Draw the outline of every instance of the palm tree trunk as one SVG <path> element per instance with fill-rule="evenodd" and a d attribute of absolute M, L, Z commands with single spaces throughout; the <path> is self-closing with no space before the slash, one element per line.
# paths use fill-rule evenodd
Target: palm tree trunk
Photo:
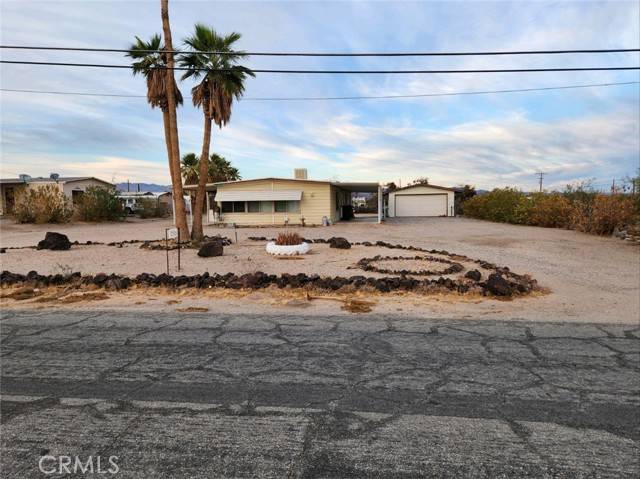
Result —
<path fill-rule="evenodd" d="M 161 0 L 161 14 L 165 46 L 167 52 L 167 92 L 168 90 L 167 100 L 168 106 L 167 110 L 169 122 L 170 144 L 171 148 L 169 153 L 170 173 L 172 169 L 172 190 L 175 207 L 175 215 L 176 225 L 180 231 L 181 238 L 189 238 L 189 231 L 186 216 L 182 183 L 180 173 L 180 164 L 179 141 L 177 122 L 176 100 L 173 93 L 175 90 L 175 81 L 173 69 L 174 65 L 173 50 L 168 10 L 168 0 Z"/>
<path fill-rule="evenodd" d="M 212 119 L 205 114 L 203 144 L 200 158 L 198 184 L 193 215 L 192 240 L 201 241 L 204 236 L 203 232 L 202 217 L 206 194 L 206 185 L 208 178 L 209 155 L 211 132 L 211 127 Z"/>
<path fill-rule="evenodd" d="M 167 109 L 162 109 L 163 117 L 163 122 L 165 138 L 168 157 L 168 161 L 170 176 L 173 185 L 173 178 L 175 174 L 174 166 L 171 160 L 171 137 L 170 124 L 169 117 Z"/>

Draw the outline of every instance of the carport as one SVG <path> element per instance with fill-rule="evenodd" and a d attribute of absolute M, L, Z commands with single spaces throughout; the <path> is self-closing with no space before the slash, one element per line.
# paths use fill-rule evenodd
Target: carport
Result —
<path fill-rule="evenodd" d="M 383 219 L 383 210 L 382 203 L 383 193 L 381 184 L 378 182 L 331 182 L 332 186 L 341 190 L 349 193 L 350 195 L 354 193 L 372 193 L 377 195 L 377 222 L 381 223 Z"/>

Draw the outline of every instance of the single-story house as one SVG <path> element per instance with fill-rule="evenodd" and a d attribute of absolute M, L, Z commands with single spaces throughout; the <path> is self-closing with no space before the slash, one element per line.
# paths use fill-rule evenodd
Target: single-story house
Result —
<path fill-rule="evenodd" d="M 389 192 L 386 203 L 386 213 L 388 217 L 418 217 L 441 216 L 455 216 L 455 202 L 454 204 L 455 189 L 435 185 L 425 184 L 420 184 L 397 189 Z"/>
<path fill-rule="evenodd" d="M 346 218 L 346 211 L 352 206 L 351 193 L 366 192 L 377 193 L 381 200 L 381 188 L 378 182 L 344 182 L 313 180 L 302 178 L 260 178 L 256 179 L 213 183 L 207 184 L 207 220 L 211 223 L 217 222 L 241 225 L 271 225 L 294 224 L 319 225 L 336 222 Z M 185 185 L 185 191 L 192 191 L 196 189 L 196 185 Z M 379 208 L 378 221 L 382 220 L 382 208 Z"/>
<path fill-rule="evenodd" d="M 48 177 L 32 177 L 28 175 L 21 175 L 17 178 L 0 179 L 0 214 L 11 214 L 15 201 L 15 195 L 18 189 L 23 187 L 30 188 L 36 187 L 42 185 L 55 184 L 64 195 L 75 204 L 82 194 L 90 187 L 114 188 L 113 184 L 103 180 L 93 177 L 62 177 L 56 174 L 52 174 Z"/>

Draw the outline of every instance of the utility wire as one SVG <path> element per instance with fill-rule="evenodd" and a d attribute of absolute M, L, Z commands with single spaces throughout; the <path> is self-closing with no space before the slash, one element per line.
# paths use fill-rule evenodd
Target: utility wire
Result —
<path fill-rule="evenodd" d="M 416 98 L 449 96 L 494 94 L 527 92 L 573 89 L 640 84 L 639 80 L 630 82 L 622 82 L 591 84 L 571 85 L 533 88 L 475 91 L 439 93 L 396 95 L 364 96 L 346 96 L 324 97 L 244 97 L 242 101 L 316 101 L 341 100 L 395 99 Z M 146 95 L 100 93 L 38 90 L 0 88 L 0 91 L 9 92 L 63 95 L 87 96 L 106 97 L 137 98 L 146 98 Z"/>
<path fill-rule="evenodd" d="M 311 57 L 398 57 L 421 56 L 481 56 L 514 55 L 581 54 L 632 52 L 639 52 L 640 49 L 575 49 L 573 50 L 535 50 L 513 51 L 486 51 L 464 52 L 385 52 L 351 53 L 342 52 L 334 53 L 308 52 L 252 52 L 234 51 L 230 52 L 210 51 L 197 52 L 202 54 L 233 55 L 240 53 L 252 56 L 288 56 Z M 78 47 L 56 47 L 9 45 L 0 45 L 0 49 L 37 50 L 48 51 L 106 52 L 119 53 L 129 53 L 131 49 L 90 48 Z M 138 52 L 151 53 L 168 53 L 164 50 L 154 50 L 134 49 Z M 188 50 L 172 50 L 171 54 L 192 53 Z"/>
<path fill-rule="evenodd" d="M 273 69 L 249 69 L 255 73 L 301 74 L 430 74 L 481 73 L 513 73 L 536 72 L 593 71 L 632 70 L 640 70 L 640 66 L 627 66 L 623 67 L 581 67 L 547 68 L 509 69 L 460 70 L 295 70 Z M 0 60 L 1 64 L 15 64 L 45 66 L 58 66 L 81 67 L 104 68 L 129 69 L 134 68 L 130 65 L 100 64 L 78 63 L 50 62 L 6 60 Z M 201 69 L 203 70 L 217 72 L 232 72 L 238 70 L 232 69 Z M 191 68 L 183 67 L 173 67 L 172 70 L 179 71 L 189 71 Z M 168 67 L 158 67 L 164 69 Z"/>

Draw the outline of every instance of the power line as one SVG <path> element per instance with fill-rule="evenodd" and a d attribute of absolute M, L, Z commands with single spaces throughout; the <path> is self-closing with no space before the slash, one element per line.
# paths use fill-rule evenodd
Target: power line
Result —
<path fill-rule="evenodd" d="M 463 70 L 295 70 L 273 69 L 251 69 L 252 72 L 259 73 L 298 74 L 451 74 L 462 73 L 466 74 L 473 73 L 514 73 L 539 72 L 595 71 L 634 70 L 640 70 L 640 66 L 626 66 L 624 67 L 575 67 L 553 68 L 505 69 Z M 50 62 L 5 60 L 0 60 L 1 64 L 15 64 L 45 66 L 57 66 L 80 67 L 103 68 L 132 69 L 131 65 L 98 64 L 80 63 Z M 203 70 L 217 72 L 231 72 L 236 70 L 230 69 L 201 69 Z M 172 70 L 181 71 L 187 71 L 191 69 L 185 67 L 173 67 Z M 167 67 L 159 67 L 164 69 Z"/>
<path fill-rule="evenodd" d="M 542 192 L 543 190 L 543 177 L 547 174 L 543 172 L 539 172 L 535 175 L 539 177 L 539 191 Z"/>
<path fill-rule="evenodd" d="M 347 100 L 391 99 L 420 98 L 450 96 L 496 94 L 543 91 L 615 86 L 636 84 L 640 84 L 637 80 L 630 82 L 622 82 L 591 84 L 573 85 L 557 86 L 534 88 L 514 89 L 475 91 L 419 94 L 397 95 L 363 96 L 346 96 L 324 97 L 244 97 L 242 101 L 314 101 Z M 38 90 L 0 88 L 0 91 L 26 93 L 64 95 L 105 97 L 138 98 L 146 98 L 146 95 L 103 93 Z"/>
<path fill-rule="evenodd" d="M 540 55 L 563 54 L 589 54 L 639 52 L 640 49 L 574 49 L 572 50 L 533 50 L 511 51 L 485 51 L 463 52 L 372 52 L 358 53 L 338 52 L 334 53 L 310 52 L 247 52 L 237 51 L 230 52 L 208 51 L 198 52 L 204 54 L 233 55 L 240 53 L 252 56 L 278 56 L 319 57 L 398 57 L 421 56 L 494 56 L 517 55 Z M 117 53 L 129 53 L 131 49 L 92 48 L 78 47 L 56 47 L 9 45 L 0 45 L 0 49 L 37 50 L 46 51 L 104 52 Z M 163 50 L 154 50 L 136 49 L 137 52 L 152 53 L 168 53 Z M 171 54 L 192 53 L 187 50 L 172 50 Z"/>

